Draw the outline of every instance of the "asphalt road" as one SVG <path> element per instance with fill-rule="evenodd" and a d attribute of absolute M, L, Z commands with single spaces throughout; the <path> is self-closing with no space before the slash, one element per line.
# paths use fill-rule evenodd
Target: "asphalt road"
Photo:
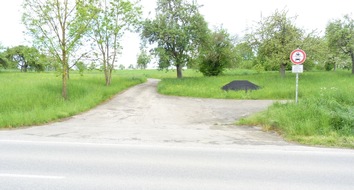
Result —
<path fill-rule="evenodd" d="M 346 190 L 352 190 L 354 186 L 354 152 L 350 150 L 341 150 L 286 146 L 261 146 L 239 145 L 232 148 L 200 147 L 124 145 L 112 144 L 95 144 L 13 141 L 0 141 L 0 190 L 39 190 L 72 189 L 79 190 L 114 189 L 141 190 L 145 189 L 162 190 L 174 189 L 178 190 L 189 189 L 217 190 L 238 189 L 287 189 L 291 190 L 308 189 L 331 190 L 335 189 Z"/>
<path fill-rule="evenodd" d="M 234 120 L 265 109 L 274 101 L 226 100 L 218 100 L 164 96 L 156 93 L 157 80 L 150 80 L 146 83 L 139 85 L 128 90 L 109 101 L 87 112 L 62 121 L 40 126 L 0 131 L 0 190 L 61 190 L 72 189 L 76 190 L 135 189 L 161 190 L 176 189 L 180 190 L 201 189 L 205 190 L 250 189 L 321 189 L 354 189 L 354 151 L 345 149 L 327 149 L 301 146 L 286 142 L 275 133 L 263 132 L 259 127 L 243 127 L 233 125 Z"/>

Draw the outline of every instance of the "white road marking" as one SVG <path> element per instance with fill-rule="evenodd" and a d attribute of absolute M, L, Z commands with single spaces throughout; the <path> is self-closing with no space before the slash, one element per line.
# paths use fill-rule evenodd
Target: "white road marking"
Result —
<path fill-rule="evenodd" d="M 63 176 L 57 176 L 41 175 L 34 175 L 18 174 L 14 174 L 0 173 L 0 177 L 15 178 L 21 178 L 38 179 L 52 179 L 57 180 L 66 178 Z"/>

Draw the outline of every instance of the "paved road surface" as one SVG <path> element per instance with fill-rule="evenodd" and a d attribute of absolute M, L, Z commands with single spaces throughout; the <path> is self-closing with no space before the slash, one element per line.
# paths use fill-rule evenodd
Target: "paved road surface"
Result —
<path fill-rule="evenodd" d="M 258 127 L 242 127 L 233 125 L 235 120 L 266 108 L 274 101 L 219 100 L 173 97 L 156 94 L 157 80 L 150 80 L 146 83 L 136 86 L 117 96 L 112 100 L 92 110 L 63 121 L 41 126 L 15 130 L 0 130 L 0 190 L 64 190 L 68 189 L 83 190 L 105 189 L 152 190 L 180 190 L 213 189 L 217 190 L 240 189 L 317 189 L 321 190 L 332 189 L 354 189 L 354 150 L 313 148 L 301 146 L 285 142 L 277 134 L 262 132 Z"/>
<path fill-rule="evenodd" d="M 153 190 L 229 190 L 233 189 L 306 190 L 352 190 L 354 186 L 354 152 L 350 150 L 335 150 L 288 146 L 273 146 L 235 145 L 231 148 L 190 147 L 147 146 L 137 145 L 93 144 L 38 142 L 0 141 L 0 190 L 62 190 L 66 189 L 83 190 L 114 190 L 118 189 L 131 190 L 142 190 L 146 189 Z"/>

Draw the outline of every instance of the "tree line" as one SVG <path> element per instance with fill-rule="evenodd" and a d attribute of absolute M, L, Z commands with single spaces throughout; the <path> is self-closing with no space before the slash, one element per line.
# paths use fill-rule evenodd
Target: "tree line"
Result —
<path fill-rule="evenodd" d="M 354 75 L 354 20 L 349 14 L 340 19 L 330 21 L 325 30 L 325 34 L 321 36 L 317 31 L 307 31 L 295 25 L 296 16 L 289 16 L 287 10 L 275 10 L 271 16 L 263 17 L 253 26 L 247 29 L 248 31 L 244 37 L 233 36 L 222 26 L 211 28 L 199 11 L 200 5 L 194 0 L 157 0 L 155 15 L 150 18 L 142 19 L 142 8 L 139 1 L 121 0 L 24 0 L 23 7 L 23 22 L 27 29 L 27 34 L 33 38 L 33 47 L 21 46 L 7 48 L 0 46 L 0 68 L 6 69 L 8 68 L 19 69 L 24 72 L 28 70 L 42 71 L 47 70 L 55 70 L 60 72 L 62 77 L 62 96 L 67 99 L 67 86 L 70 68 L 76 67 L 80 70 L 100 66 L 105 76 L 105 85 L 110 86 L 112 77 L 112 72 L 118 63 L 117 57 L 123 45 L 121 41 L 126 32 L 139 32 L 142 40 L 141 51 L 137 59 L 138 68 L 144 69 L 154 56 L 160 69 L 167 69 L 172 67 L 176 69 L 178 78 L 183 78 L 183 68 L 190 68 L 197 69 L 206 76 L 216 76 L 222 74 L 226 68 L 237 68 L 254 69 L 258 71 L 278 71 L 283 76 L 292 66 L 288 56 L 293 49 L 300 48 L 307 52 L 307 58 L 304 70 L 333 70 L 337 68 L 351 68 Z"/>

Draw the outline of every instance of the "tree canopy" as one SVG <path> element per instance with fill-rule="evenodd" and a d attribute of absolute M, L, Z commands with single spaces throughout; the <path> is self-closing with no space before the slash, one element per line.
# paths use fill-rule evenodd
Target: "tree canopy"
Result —
<path fill-rule="evenodd" d="M 5 68 L 19 68 L 23 71 L 30 69 L 43 70 L 40 58 L 44 54 L 57 71 L 62 72 L 62 96 L 68 99 L 67 86 L 69 69 L 75 65 L 79 68 L 84 68 L 86 63 L 81 59 L 88 58 L 92 62 L 100 62 L 92 64 L 91 69 L 99 65 L 104 72 L 106 85 L 110 85 L 114 66 L 119 64 L 120 69 L 132 63 L 118 63 L 118 57 L 124 44 L 120 43 L 125 32 L 141 30 L 141 39 L 152 47 L 150 53 L 157 58 L 159 69 L 177 68 L 177 78 L 182 78 L 182 69 L 186 67 L 191 68 L 199 68 L 204 75 L 211 76 L 220 74 L 225 67 L 264 70 L 278 70 L 283 77 L 286 70 L 291 68 L 289 57 L 290 52 L 299 47 L 307 52 L 306 62 L 304 66 L 305 70 L 309 70 L 315 67 L 330 70 L 335 68 L 335 64 L 344 64 L 354 72 L 354 21 L 349 14 L 338 20 L 331 21 L 327 26 L 325 37 L 320 37 L 314 30 L 309 33 L 295 25 L 296 16 L 290 17 L 286 10 L 276 11 L 269 16 L 263 17 L 250 29 L 245 38 L 236 41 L 224 30 L 211 31 L 200 10 L 196 0 L 157 0 L 155 14 L 141 22 L 142 11 L 138 1 L 122 0 L 24 0 L 23 7 L 24 11 L 23 21 L 34 42 L 33 47 L 19 46 L 6 49 L 0 45 L 0 67 Z M 137 58 L 137 66 L 145 69 L 151 59 L 146 52 L 142 52 Z M 38 54 L 37 58 L 31 55 Z"/>
<path fill-rule="evenodd" d="M 3 46 L 0 42 L 0 69 L 1 67 L 6 68 L 7 66 L 7 62 L 6 57 L 4 53 L 5 49 L 5 47 L 3 47 Z"/>
<path fill-rule="evenodd" d="M 94 55 L 102 64 L 105 76 L 106 85 L 111 85 L 112 72 L 115 64 L 117 60 L 117 56 L 120 52 L 121 47 L 121 39 L 126 31 L 131 31 L 136 28 L 140 22 L 141 16 L 141 7 L 137 3 L 133 3 L 128 0 L 96 0 L 93 4 L 92 8 L 96 14 L 94 18 L 91 23 L 91 30 L 89 31 L 89 35 L 93 42 L 92 46 L 95 52 Z"/>
<path fill-rule="evenodd" d="M 81 45 L 81 41 L 88 30 L 88 26 L 94 14 L 88 8 L 92 1 L 92 0 L 85 1 L 79 0 L 72 1 L 68 0 L 24 0 L 23 7 L 24 11 L 23 16 L 23 20 L 28 32 L 33 38 L 36 47 L 45 52 L 47 52 L 55 57 L 62 67 L 62 95 L 66 100 L 68 97 L 67 90 L 67 86 L 70 58 L 77 58 L 77 60 L 72 60 L 71 63 L 75 63 L 85 54 L 78 55 L 79 49 Z"/>
<path fill-rule="evenodd" d="M 156 14 L 154 19 L 146 19 L 143 26 L 142 38 L 146 40 L 151 44 L 155 44 L 154 53 L 158 58 L 159 68 L 168 68 L 171 66 L 175 66 L 177 71 L 177 77 L 182 79 L 182 69 L 196 54 L 208 31 L 207 23 L 199 12 L 199 6 L 195 1 L 181 0 L 157 0 Z"/>
<path fill-rule="evenodd" d="M 45 67 L 44 63 L 45 57 L 44 55 L 39 52 L 36 48 L 20 45 L 10 48 L 8 48 L 5 52 L 5 53 L 7 60 L 14 62 L 17 66 L 17 67 L 21 69 L 22 72 L 27 72 L 28 68 L 29 69 L 37 71 L 43 71 Z"/>
<path fill-rule="evenodd" d="M 267 70 L 272 70 L 279 69 L 282 76 L 285 76 L 285 72 L 286 68 L 290 65 L 289 55 L 291 51 L 301 46 L 302 42 L 303 31 L 294 25 L 294 21 L 295 17 L 292 18 L 287 15 L 287 10 L 280 11 L 276 10 L 271 16 L 263 18 L 258 22 L 252 33 L 248 34 L 247 38 L 248 42 L 252 45 L 254 49 L 257 54 L 258 60 L 265 68 Z"/>
<path fill-rule="evenodd" d="M 148 64 L 151 60 L 151 58 L 146 51 L 142 49 L 138 55 L 137 58 L 137 68 L 142 69 L 146 69 Z"/>
<path fill-rule="evenodd" d="M 354 74 L 354 19 L 349 16 L 350 15 L 345 15 L 342 19 L 338 19 L 331 22 L 330 22 L 326 28 L 326 37 L 328 41 L 329 47 L 332 51 L 337 53 L 338 54 L 342 54 L 350 57 L 351 58 L 352 66 L 352 74 Z"/>

